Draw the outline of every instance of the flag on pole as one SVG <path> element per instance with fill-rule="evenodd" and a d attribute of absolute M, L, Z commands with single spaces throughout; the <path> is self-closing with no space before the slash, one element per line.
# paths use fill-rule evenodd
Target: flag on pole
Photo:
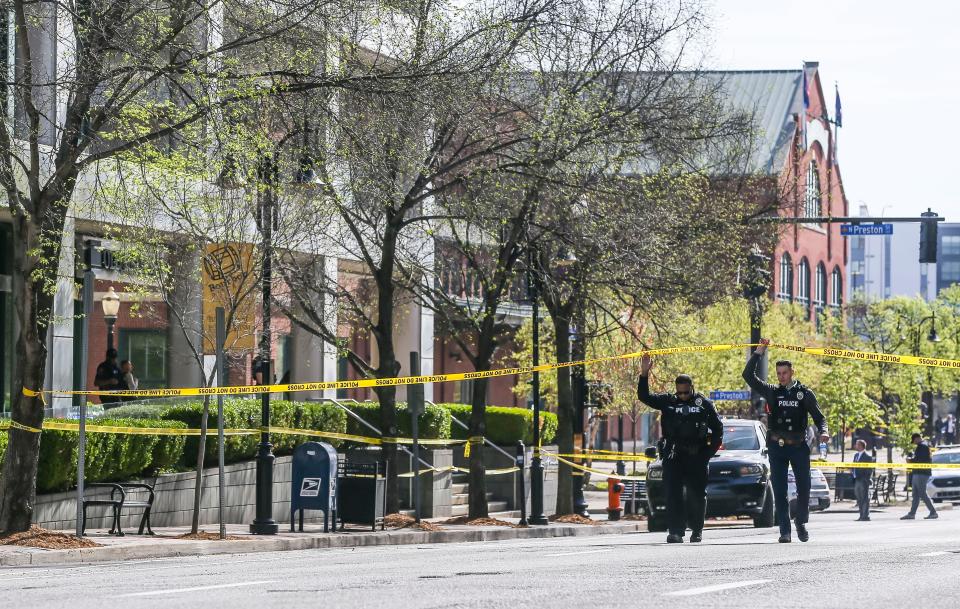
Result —
<path fill-rule="evenodd" d="M 842 111 L 841 100 L 838 89 L 835 83 L 835 123 L 837 128 L 842 127 Z"/>
<path fill-rule="evenodd" d="M 806 71 L 806 66 L 802 67 L 803 111 L 800 116 L 803 139 L 803 147 L 805 151 L 808 147 L 807 138 L 807 130 L 808 114 L 810 103 L 808 88 L 808 83 Z"/>

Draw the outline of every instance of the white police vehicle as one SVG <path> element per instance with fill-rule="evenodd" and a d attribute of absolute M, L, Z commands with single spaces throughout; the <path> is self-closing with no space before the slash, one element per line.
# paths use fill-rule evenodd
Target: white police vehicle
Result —
<path fill-rule="evenodd" d="M 960 468 L 937 468 L 935 464 L 951 464 L 960 465 L 960 446 L 949 445 L 937 448 L 933 453 L 931 459 L 934 465 L 931 471 L 931 475 L 927 485 L 928 496 L 935 502 L 940 503 L 945 501 L 952 502 L 960 502 Z"/>
<path fill-rule="evenodd" d="M 822 471 L 815 468 L 811 468 L 811 487 L 809 501 L 809 511 L 823 511 L 830 507 L 831 503 L 829 485 Z M 797 496 L 795 478 L 791 467 L 788 471 L 788 493 L 791 518 L 795 516 L 796 508 Z"/>

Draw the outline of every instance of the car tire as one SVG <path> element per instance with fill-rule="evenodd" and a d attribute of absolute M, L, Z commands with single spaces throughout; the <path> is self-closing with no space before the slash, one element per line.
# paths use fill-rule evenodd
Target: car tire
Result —
<path fill-rule="evenodd" d="M 772 488 L 768 485 L 765 492 L 763 505 L 761 513 L 753 517 L 753 524 L 755 528 L 769 528 L 774 526 L 775 522 L 775 512 Z"/>
<path fill-rule="evenodd" d="M 651 514 L 647 520 L 647 524 L 648 532 L 663 532 L 667 531 L 668 527 L 665 517 Z"/>

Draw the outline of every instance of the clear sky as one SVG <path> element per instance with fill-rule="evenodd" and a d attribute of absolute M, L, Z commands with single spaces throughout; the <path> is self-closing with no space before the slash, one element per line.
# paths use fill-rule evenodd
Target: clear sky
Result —
<path fill-rule="evenodd" d="M 868 204 L 872 215 L 915 216 L 930 207 L 951 222 L 960 222 L 960 33 L 960 3 L 946 0 L 905 2 L 890 0 L 712 0 L 713 32 L 708 67 L 716 69 L 800 69 L 804 60 L 820 61 L 820 77 L 832 116 L 834 83 L 838 83 L 843 109 L 843 125 L 838 134 L 838 160 L 851 212 L 855 213 L 861 202 Z"/>

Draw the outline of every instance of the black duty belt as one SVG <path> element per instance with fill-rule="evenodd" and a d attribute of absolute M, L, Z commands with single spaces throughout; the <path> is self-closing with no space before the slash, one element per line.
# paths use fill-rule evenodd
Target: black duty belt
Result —
<path fill-rule="evenodd" d="M 772 431 L 769 435 L 768 443 L 780 446 L 798 446 L 806 443 L 806 437 L 805 433 L 799 432 L 780 432 Z"/>

